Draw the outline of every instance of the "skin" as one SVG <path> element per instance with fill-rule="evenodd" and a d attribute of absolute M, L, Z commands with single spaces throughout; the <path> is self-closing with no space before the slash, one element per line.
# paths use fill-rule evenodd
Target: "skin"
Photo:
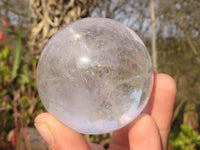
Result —
<path fill-rule="evenodd" d="M 152 94 L 149 102 L 147 106 L 143 112 L 135 121 L 123 128 L 114 132 L 111 139 L 110 144 L 109 150 L 146 150 L 144 149 L 153 150 L 167 150 L 168 143 L 168 139 L 170 131 L 176 94 L 177 90 L 176 88 L 176 84 L 173 78 L 168 75 L 155 73 L 154 85 Z M 54 117 L 48 113 L 43 113 L 36 117 L 35 121 L 35 125 L 42 137 L 45 139 L 49 146 L 50 150 L 103 150 L 103 148 L 99 145 L 91 143 L 87 143 L 80 133 L 78 133 L 63 124 Z"/>

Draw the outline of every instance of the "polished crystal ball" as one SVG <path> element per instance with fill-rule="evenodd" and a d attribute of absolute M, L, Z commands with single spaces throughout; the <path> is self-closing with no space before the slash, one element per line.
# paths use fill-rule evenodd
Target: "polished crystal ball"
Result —
<path fill-rule="evenodd" d="M 37 73 L 37 84 L 40 97 L 46 109 L 59 120 L 69 127 L 81 133 L 88 134 L 101 134 L 113 131 L 123 127 L 133 121 L 142 111 L 146 105 L 151 94 L 153 83 L 153 69 L 151 59 L 145 46 L 136 33 L 123 24 L 113 20 L 104 18 L 86 18 L 75 22 L 67 26 L 58 32 L 49 40 L 42 53 L 38 64 Z"/>

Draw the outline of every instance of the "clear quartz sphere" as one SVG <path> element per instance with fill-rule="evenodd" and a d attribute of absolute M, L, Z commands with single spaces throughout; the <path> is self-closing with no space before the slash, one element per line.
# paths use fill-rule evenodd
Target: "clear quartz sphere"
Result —
<path fill-rule="evenodd" d="M 103 18 L 86 18 L 77 21 L 69 25 L 58 32 L 49 40 L 42 53 L 37 68 L 37 84 L 40 97 L 44 105 L 48 111 L 67 126 L 81 133 L 88 134 L 101 134 L 114 131 L 126 125 L 135 119 L 139 115 L 146 105 L 150 97 L 153 84 L 153 78 L 154 74 L 151 59 L 145 46 L 136 33 L 124 25 L 114 20 Z"/>

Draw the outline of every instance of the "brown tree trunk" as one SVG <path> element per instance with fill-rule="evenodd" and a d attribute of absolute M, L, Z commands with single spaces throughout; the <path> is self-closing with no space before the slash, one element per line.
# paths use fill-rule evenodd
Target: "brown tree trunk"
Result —
<path fill-rule="evenodd" d="M 155 14 L 155 1 L 153 0 L 151 0 L 151 14 L 152 28 L 152 57 L 153 65 L 156 69 L 157 67 L 157 55 L 156 40 L 156 29 Z"/>

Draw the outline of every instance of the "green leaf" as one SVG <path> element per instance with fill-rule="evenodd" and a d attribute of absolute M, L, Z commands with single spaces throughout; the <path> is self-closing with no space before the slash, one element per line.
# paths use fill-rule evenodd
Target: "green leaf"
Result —
<path fill-rule="evenodd" d="M 2 53 L 2 59 L 6 59 L 7 58 L 11 55 L 11 51 L 9 47 L 6 46 L 3 50 Z"/>
<path fill-rule="evenodd" d="M 25 107 L 28 103 L 28 98 L 24 98 L 22 102 Z"/>
<path fill-rule="evenodd" d="M 19 68 L 20 53 L 21 51 L 21 44 L 22 30 L 22 26 L 20 26 L 20 29 L 17 42 L 15 56 L 14 57 L 14 61 L 12 73 L 12 79 L 15 79 L 17 76 L 17 72 Z"/>
<path fill-rule="evenodd" d="M 22 74 L 21 75 L 21 84 L 24 85 L 29 83 L 30 82 L 28 72 L 28 70 L 24 70 Z"/>
<path fill-rule="evenodd" d="M 23 123 L 26 124 L 29 118 L 28 114 L 26 112 L 22 118 Z"/>

